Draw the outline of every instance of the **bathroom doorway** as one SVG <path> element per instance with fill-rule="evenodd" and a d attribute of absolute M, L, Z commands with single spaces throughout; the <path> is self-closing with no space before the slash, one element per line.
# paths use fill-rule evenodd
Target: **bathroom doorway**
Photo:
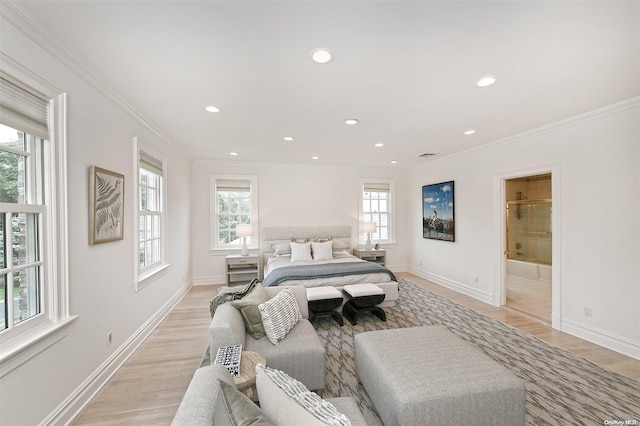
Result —
<path fill-rule="evenodd" d="M 506 253 L 506 306 L 524 313 L 550 325 L 552 321 L 552 174 L 546 173 L 537 175 L 507 179 L 505 183 L 506 207 L 505 241 Z"/>

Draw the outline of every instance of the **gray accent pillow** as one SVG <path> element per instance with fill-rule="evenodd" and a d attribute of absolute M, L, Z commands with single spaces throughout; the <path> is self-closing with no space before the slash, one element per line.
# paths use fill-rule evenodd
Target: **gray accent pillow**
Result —
<path fill-rule="evenodd" d="M 271 299 L 261 285 L 256 285 L 252 291 L 241 299 L 232 301 L 231 304 L 239 310 L 244 321 L 247 332 L 255 339 L 260 339 L 266 335 L 258 305 Z"/>
<path fill-rule="evenodd" d="M 213 419 L 213 424 L 217 426 L 276 426 L 264 413 L 261 409 L 257 406 L 246 396 L 240 392 L 233 386 L 221 380 L 218 380 L 218 395 L 216 401 Z"/>

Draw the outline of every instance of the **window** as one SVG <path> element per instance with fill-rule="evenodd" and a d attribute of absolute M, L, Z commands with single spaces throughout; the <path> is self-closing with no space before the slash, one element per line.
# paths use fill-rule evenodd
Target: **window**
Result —
<path fill-rule="evenodd" d="M 211 228 L 212 249 L 241 248 L 241 237 L 236 236 L 236 225 L 241 224 L 252 224 L 254 235 L 247 237 L 247 244 L 251 247 L 256 247 L 255 238 L 258 229 L 257 218 L 257 178 L 253 176 L 213 176 L 211 181 L 212 191 L 211 209 L 213 222 Z"/>
<path fill-rule="evenodd" d="M 65 95 L 14 63 L 5 63 L 7 72 L 0 70 L 0 345 L 0 361 L 3 365 L 11 360 L 12 365 L 18 365 L 36 354 L 38 350 L 28 351 L 39 341 L 56 338 L 54 333 L 73 319 L 68 312 L 68 289 L 66 249 L 66 213 L 64 209 L 66 196 L 65 141 L 64 117 L 65 113 Z M 39 90 L 10 75 L 22 75 Z"/>
<path fill-rule="evenodd" d="M 376 231 L 371 234 L 371 241 L 384 243 L 393 242 L 392 215 L 392 182 L 384 181 L 376 181 L 372 182 L 363 182 L 362 186 L 361 201 L 361 213 L 362 223 L 372 222 L 376 223 Z M 362 240 L 364 242 L 364 232 L 360 232 Z"/>
<path fill-rule="evenodd" d="M 165 247 L 164 229 L 165 225 L 164 213 L 164 165 L 162 161 L 142 150 L 138 150 L 138 237 L 138 275 L 137 290 L 146 284 L 146 280 L 162 270 L 167 266 L 164 259 Z"/>

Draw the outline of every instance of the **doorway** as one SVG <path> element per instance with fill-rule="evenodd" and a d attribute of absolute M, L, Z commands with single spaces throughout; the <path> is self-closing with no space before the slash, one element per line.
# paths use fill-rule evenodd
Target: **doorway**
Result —
<path fill-rule="evenodd" d="M 552 206 L 552 177 L 551 173 L 505 179 L 506 213 L 505 233 L 506 261 L 505 288 L 506 297 L 504 299 L 506 306 L 540 320 L 548 324 L 552 324 Z"/>

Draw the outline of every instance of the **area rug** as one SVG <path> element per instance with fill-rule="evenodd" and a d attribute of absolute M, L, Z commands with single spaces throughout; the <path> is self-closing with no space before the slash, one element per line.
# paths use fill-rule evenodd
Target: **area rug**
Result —
<path fill-rule="evenodd" d="M 532 336 L 442 297 L 401 278 L 399 282 L 400 296 L 395 306 L 385 308 L 387 321 L 383 322 L 372 316 L 362 316 L 354 327 L 347 320 L 342 328 L 329 318 L 317 320 L 317 329 L 327 348 L 327 368 L 326 387 L 321 393 L 323 397 L 350 396 L 357 401 L 369 424 L 382 424 L 362 385 L 358 383 L 354 367 L 353 337 L 358 333 L 375 330 L 432 325 L 446 326 L 450 331 L 484 351 L 487 355 L 510 369 L 524 381 L 527 389 L 526 425 L 593 425 L 616 424 L 640 424 L 640 382 L 612 372 L 578 356 L 548 344 Z M 208 364 L 208 357 L 206 353 L 203 365 Z"/>

